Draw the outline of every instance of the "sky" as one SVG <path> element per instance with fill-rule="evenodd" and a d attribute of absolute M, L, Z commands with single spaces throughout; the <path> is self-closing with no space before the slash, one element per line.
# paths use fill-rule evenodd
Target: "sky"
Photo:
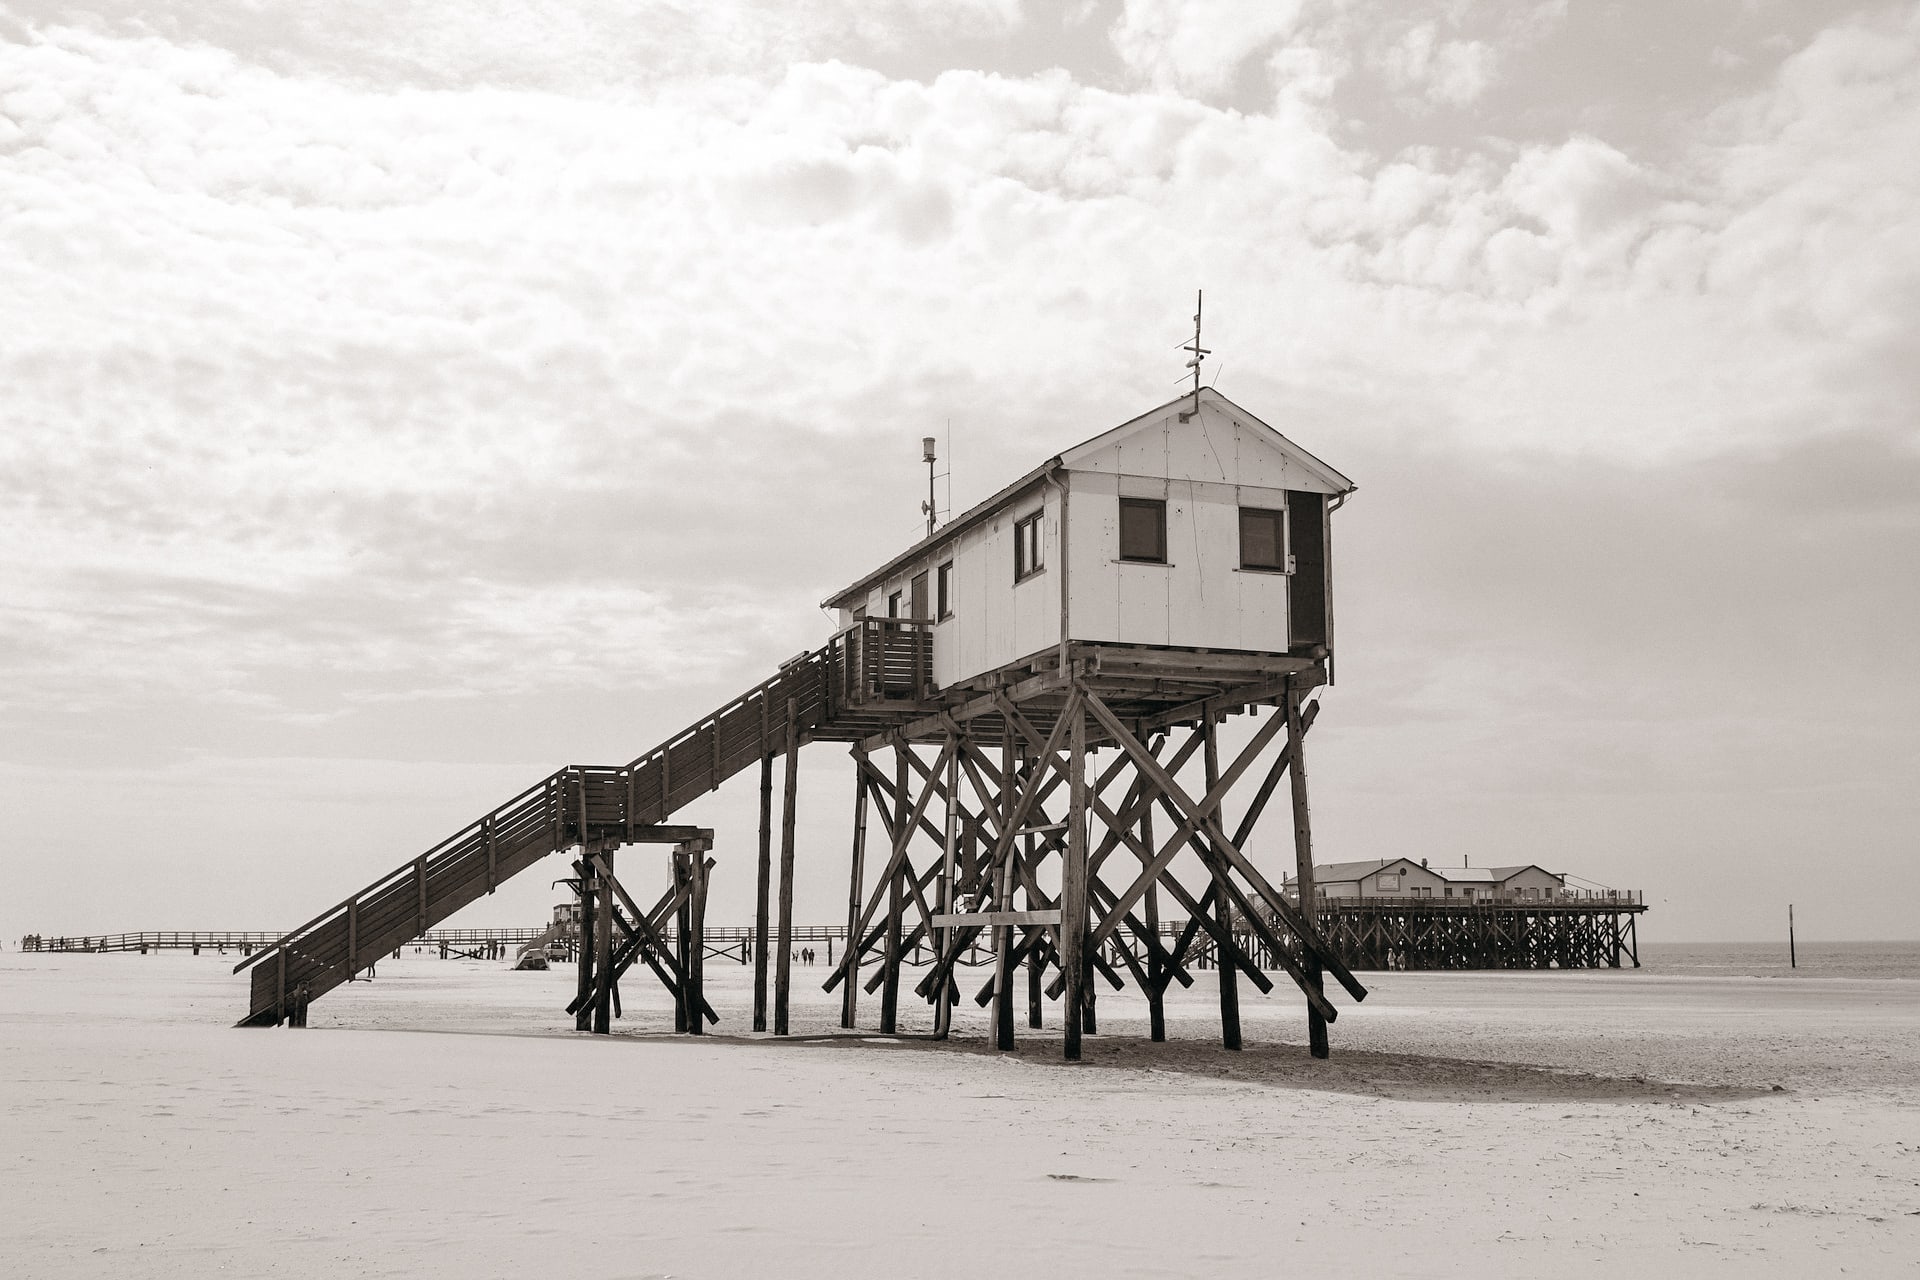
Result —
<path fill-rule="evenodd" d="M 1920 684 L 1912 663 L 1920 616 L 1920 5 L 1754 0 L 1393 5 L 1376 0 L 606 0 L 525 6 L 493 0 L 0 0 L 0 933 L 288 927 L 395 867 L 564 763 L 625 763 L 829 636 L 818 602 L 916 540 L 923 434 L 938 436 L 958 511 L 1052 454 L 1173 396 L 1196 289 L 1204 288 L 1214 385 L 1360 484 L 1334 522 L 1340 676 L 1312 738 L 1313 820 L 1321 858 L 1533 863 L 1648 895 L 1644 940 L 1782 938 L 1790 901 L 1804 938 L 1920 938 Z M 841 918 L 851 784 L 843 751 L 822 744 L 803 753 L 798 919 Z M 749 916 L 756 780 L 745 777 L 685 813 L 719 831 L 713 920 Z M 555 902 L 556 858 L 465 913 L 461 923 L 531 923 Z"/>

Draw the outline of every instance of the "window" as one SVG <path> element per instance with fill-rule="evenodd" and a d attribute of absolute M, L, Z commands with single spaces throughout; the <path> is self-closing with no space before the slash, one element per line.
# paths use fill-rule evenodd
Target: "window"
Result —
<path fill-rule="evenodd" d="M 916 620 L 923 620 L 929 618 L 930 602 L 928 598 L 929 588 L 929 574 L 922 572 L 912 577 L 910 587 L 910 599 L 911 617 Z"/>
<path fill-rule="evenodd" d="M 1284 515 L 1283 510 L 1243 507 L 1239 510 L 1240 564 L 1243 569 L 1283 572 L 1288 570 L 1285 552 Z"/>
<path fill-rule="evenodd" d="M 1036 511 L 1030 515 L 1016 520 L 1014 527 L 1014 577 L 1016 582 L 1022 581 L 1043 569 L 1040 530 L 1043 511 Z"/>
<path fill-rule="evenodd" d="M 899 618 L 901 614 L 901 609 L 903 598 L 903 593 L 899 591 L 890 593 L 887 599 L 887 617 L 892 618 Z"/>
<path fill-rule="evenodd" d="M 952 617 L 952 593 L 953 561 L 948 561 L 938 566 L 936 585 L 937 620 L 944 621 Z"/>
<path fill-rule="evenodd" d="M 1160 500 L 1123 497 L 1119 499 L 1119 539 L 1121 560 L 1166 564 L 1166 503 Z"/>

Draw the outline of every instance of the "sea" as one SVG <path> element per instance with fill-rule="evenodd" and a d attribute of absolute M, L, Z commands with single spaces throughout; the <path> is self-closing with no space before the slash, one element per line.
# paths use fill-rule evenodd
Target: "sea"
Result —
<path fill-rule="evenodd" d="M 1892 942 L 1836 942 L 1800 941 L 1792 958 L 1785 940 L 1775 943 L 1732 942 L 1714 943 L 1643 942 L 1638 949 L 1644 971 L 1661 974 L 1740 977 L 1824 977 L 1920 979 L 1920 941 Z"/>

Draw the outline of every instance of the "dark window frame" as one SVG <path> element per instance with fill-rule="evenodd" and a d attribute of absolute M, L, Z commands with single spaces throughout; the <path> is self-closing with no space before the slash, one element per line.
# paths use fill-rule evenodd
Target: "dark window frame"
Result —
<path fill-rule="evenodd" d="M 1242 570 L 1255 572 L 1288 573 L 1286 513 L 1284 508 L 1272 508 L 1241 506 L 1238 511 L 1239 566 Z M 1271 526 L 1274 545 L 1274 563 L 1263 563 L 1250 560 L 1247 535 L 1250 516 Z"/>
<path fill-rule="evenodd" d="M 935 607 L 936 621 L 945 621 L 951 619 L 953 615 L 952 586 L 954 561 L 948 560 L 939 565 L 936 572 Z"/>
<path fill-rule="evenodd" d="M 904 590 L 896 590 L 887 595 L 887 616 L 892 619 L 897 619 L 901 617 L 901 608 L 904 602 Z"/>
<path fill-rule="evenodd" d="M 1043 552 L 1044 546 L 1041 536 L 1041 522 L 1045 512 L 1044 507 L 1014 521 L 1014 583 L 1023 582 L 1038 574 L 1045 568 Z"/>
<path fill-rule="evenodd" d="M 1118 501 L 1119 560 L 1129 563 L 1164 564 L 1168 563 L 1167 542 L 1166 500 L 1160 499 L 1121 496 Z M 1130 554 L 1128 550 L 1127 515 L 1128 509 L 1153 512 L 1154 518 L 1155 546 L 1151 554 Z"/>

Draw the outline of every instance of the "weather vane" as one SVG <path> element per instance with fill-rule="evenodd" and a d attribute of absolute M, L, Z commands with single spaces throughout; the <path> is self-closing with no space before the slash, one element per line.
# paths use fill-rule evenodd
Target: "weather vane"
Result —
<path fill-rule="evenodd" d="M 1180 420 L 1184 422 L 1199 412 L 1199 395 L 1201 387 L 1201 364 L 1210 351 L 1201 345 L 1203 302 L 1203 290 L 1196 290 L 1196 309 L 1194 317 L 1194 334 L 1191 343 L 1181 344 L 1180 349 L 1190 352 L 1192 357 L 1186 362 L 1186 367 L 1192 371 L 1194 400 L 1192 409 L 1180 415 Z"/>

